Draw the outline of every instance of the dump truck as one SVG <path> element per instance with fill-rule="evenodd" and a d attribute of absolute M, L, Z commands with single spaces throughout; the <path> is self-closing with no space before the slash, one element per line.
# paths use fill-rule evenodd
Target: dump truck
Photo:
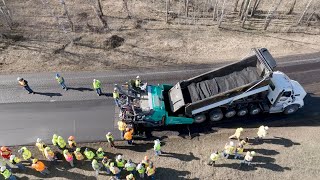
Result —
<path fill-rule="evenodd" d="M 186 80 L 181 81 L 174 85 L 165 84 L 151 85 L 146 85 L 143 91 L 138 87 L 130 86 L 125 90 L 118 86 L 119 91 L 126 96 L 122 104 L 119 112 L 121 117 L 131 124 L 141 126 L 154 127 L 181 124 L 186 124 L 201 123 L 207 120 L 215 122 L 220 121 L 224 118 L 231 118 L 235 116 L 256 115 L 260 113 L 278 113 L 291 114 L 304 106 L 304 100 L 306 92 L 299 82 L 292 80 L 285 74 L 279 71 L 275 71 L 277 63 L 266 48 L 254 48 L 250 55 L 237 62 L 229 64 L 224 66 L 199 75 Z"/>

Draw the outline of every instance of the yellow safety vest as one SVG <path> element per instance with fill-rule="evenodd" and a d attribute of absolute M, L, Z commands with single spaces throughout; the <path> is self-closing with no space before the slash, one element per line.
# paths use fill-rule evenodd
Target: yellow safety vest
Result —
<path fill-rule="evenodd" d="M 152 168 L 148 167 L 147 170 L 147 175 L 150 176 L 154 174 L 155 172 L 155 168 L 154 167 Z"/>
<path fill-rule="evenodd" d="M 10 179 L 8 178 L 12 175 L 11 172 L 7 169 L 2 172 L 1 173 L 4 177 L 6 179 Z"/>
<path fill-rule="evenodd" d="M 101 87 L 101 82 L 98 80 L 95 81 L 97 82 L 93 82 L 93 85 L 94 89 L 97 89 Z"/>
<path fill-rule="evenodd" d="M 127 126 L 125 122 L 119 121 L 118 122 L 118 128 L 120 131 L 124 131 L 125 130 Z"/>
<path fill-rule="evenodd" d="M 238 154 L 242 154 L 244 150 L 244 148 L 237 148 L 237 152 Z"/>
<path fill-rule="evenodd" d="M 213 161 L 217 161 L 219 158 L 219 154 L 214 153 L 210 155 L 210 159 Z"/>
<path fill-rule="evenodd" d="M 26 160 L 30 159 L 32 155 L 30 151 L 29 150 L 25 148 L 22 155 L 24 160 Z"/>
<path fill-rule="evenodd" d="M 136 79 L 135 84 L 136 87 L 140 87 L 141 81 L 140 79 Z"/>
<path fill-rule="evenodd" d="M 77 160 L 83 160 L 84 158 L 82 154 L 80 153 L 82 152 L 77 152 L 75 151 L 74 153 Z"/>
<path fill-rule="evenodd" d="M 141 169 L 137 169 L 137 170 L 139 174 L 143 174 L 145 172 L 145 168 L 143 167 L 139 168 Z"/>
<path fill-rule="evenodd" d="M 115 99 L 119 99 L 119 92 L 115 91 L 113 93 L 113 98 Z"/>
<path fill-rule="evenodd" d="M 56 77 L 56 80 L 59 82 L 57 83 L 62 83 L 64 79 L 61 77 Z"/>
<path fill-rule="evenodd" d="M 125 166 L 125 161 L 124 160 L 120 161 L 116 160 L 117 167 L 122 168 Z"/>

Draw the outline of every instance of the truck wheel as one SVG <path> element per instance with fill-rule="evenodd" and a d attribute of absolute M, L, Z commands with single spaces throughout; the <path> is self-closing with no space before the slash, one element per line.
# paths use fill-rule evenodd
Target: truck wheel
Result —
<path fill-rule="evenodd" d="M 261 111 L 261 109 L 260 108 L 256 106 L 252 106 L 250 109 L 250 114 L 252 115 L 256 115 L 260 113 Z"/>
<path fill-rule="evenodd" d="M 223 114 L 221 110 L 222 109 L 216 109 L 212 110 L 209 114 L 211 122 L 212 121 L 219 121 L 223 118 Z"/>
<path fill-rule="evenodd" d="M 226 111 L 225 116 L 226 118 L 230 118 L 236 115 L 237 113 L 234 109 L 230 109 Z"/>
<path fill-rule="evenodd" d="M 244 116 L 248 113 L 248 109 L 247 108 L 244 108 L 240 109 L 237 113 L 238 116 Z"/>
<path fill-rule="evenodd" d="M 288 106 L 287 106 L 283 112 L 285 114 L 292 114 L 296 112 L 299 108 L 299 105 L 295 104 L 293 104 Z"/>
<path fill-rule="evenodd" d="M 194 117 L 194 122 L 197 123 L 201 123 L 205 121 L 206 120 L 206 116 L 203 114 L 199 114 Z"/>

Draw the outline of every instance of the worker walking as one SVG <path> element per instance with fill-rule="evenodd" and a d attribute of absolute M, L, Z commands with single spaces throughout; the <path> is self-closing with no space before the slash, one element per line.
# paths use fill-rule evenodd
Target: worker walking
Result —
<path fill-rule="evenodd" d="M 52 140 L 52 144 L 57 147 L 59 148 L 58 143 L 58 135 L 57 134 L 53 134 Z"/>
<path fill-rule="evenodd" d="M 3 145 L 0 149 L 0 154 L 3 159 L 8 160 L 9 160 L 12 153 L 12 152 L 8 147 L 4 146 Z"/>
<path fill-rule="evenodd" d="M 106 172 L 106 174 L 110 174 L 110 164 L 112 160 L 107 158 L 108 157 L 104 157 L 102 161 L 102 164 Z"/>
<path fill-rule="evenodd" d="M 73 156 L 70 152 L 69 154 L 69 152 L 66 148 L 63 152 L 64 157 L 67 162 L 70 163 L 71 167 L 74 167 Z"/>
<path fill-rule="evenodd" d="M 161 155 L 161 144 L 159 139 L 155 139 L 157 140 L 154 140 L 154 148 L 153 146 L 154 150 L 156 156 Z"/>
<path fill-rule="evenodd" d="M 75 157 L 77 161 L 77 162 L 81 162 L 81 165 L 84 165 L 84 157 L 80 151 L 80 148 L 76 148 L 76 150 L 74 152 Z"/>
<path fill-rule="evenodd" d="M 240 142 L 238 146 L 235 150 L 235 154 L 234 159 L 236 159 L 241 158 L 244 150 L 243 144 L 242 146 Z"/>
<path fill-rule="evenodd" d="M 114 88 L 113 95 L 114 100 L 116 105 L 120 108 L 119 100 L 120 96 L 119 92 L 118 92 L 117 88 Z"/>
<path fill-rule="evenodd" d="M 66 147 L 66 143 L 62 136 L 58 136 L 58 147 L 60 150 L 64 150 Z"/>
<path fill-rule="evenodd" d="M 238 141 L 240 141 L 240 137 L 242 132 L 243 132 L 244 129 L 240 127 L 241 128 L 237 128 L 235 132 L 235 134 L 233 134 L 233 135 L 228 138 L 230 139 L 237 138 Z"/>
<path fill-rule="evenodd" d="M 65 81 L 63 77 L 61 76 L 59 76 L 61 75 L 57 73 L 55 77 L 55 78 L 57 81 L 66 92 L 68 89 L 66 85 L 65 86 Z"/>
<path fill-rule="evenodd" d="M 213 166 L 215 166 L 215 162 L 220 158 L 219 152 L 217 151 L 213 152 L 210 156 L 210 158 L 208 164 L 208 165 Z"/>
<path fill-rule="evenodd" d="M 75 138 L 74 136 L 69 136 L 68 140 L 68 144 L 71 150 L 74 151 L 76 149 L 76 145 Z"/>
<path fill-rule="evenodd" d="M 31 152 L 25 147 L 23 147 L 17 151 L 19 152 L 17 153 L 22 154 L 23 159 L 30 162 L 32 165 L 32 160 L 33 158 Z"/>
<path fill-rule="evenodd" d="M 50 172 L 44 164 L 44 163 L 40 161 L 37 159 L 33 159 L 32 162 L 32 168 L 44 175 L 49 175 L 50 173 Z"/>
<path fill-rule="evenodd" d="M 1 173 L 3 176 L 5 180 L 16 180 L 16 177 L 12 174 L 13 173 L 9 170 L 4 166 L 3 165 L 0 169 Z"/>
<path fill-rule="evenodd" d="M 110 147 L 115 147 L 114 140 L 114 138 L 111 132 L 109 132 L 106 134 L 106 138 L 108 143 Z"/>
<path fill-rule="evenodd" d="M 93 88 L 95 89 L 98 96 L 101 96 L 102 94 L 101 86 L 101 82 L 98 80 L 94 79 L 93 82 Z"/>
<path fill-rule="evenodd" d="M 53 165 L 57 164 L 57 158 L 54 153 L 51 149 L 50 147 L 46 147 L 44 150 L 44 153 L 47 160 L 51 162 L 52 166 Z"/>
<path fill-rule="evenodd" d="M 149 178 L 150 179 L 154 180 L 155 179 L 154 174 L 155 176 L 155 166 L 154 168 L 152 161 L 147 168 L 146 171 L 146 173 Z"/>
<path fill-rule="evenodd" d="M 124 120 L 125 119 L 122 119 L 118 121 L 118 128 L 121 134 L 121 138 L 123 141 L 124 137 L 125 131 L 127 127 L 127 125 Z"/>
<path fill-rule="evenodd" d="M 20 77 L 18 77 L 17 80 L 18 81 L 20 86 L 22 86 L 27 92 L 28 90 L 28 94 L 35 94 L 35 93 L 30 87 L 28 83 L 29 82 L 24 79 Z"/>
<path fill-rule="evenodd" d="M 144 179 L 144 175 L 146 170 L 144 164 L 140 163 L 139 163 L 136 168 L 136 169 L 138 173 L 140 178 L 143 179 Z"/>
<path fill-rule="evenodd" d="M 235 150 L 234 143 L 233 141 L 228 142 L 230 143 L 226 143 L 225 147 L 224 148 L 223 155 L 227 160 L 228 158 L 234 151 Z"/>
<path fill-rule="evenodd" d="M 16 155 L 11 155 L 10 158 L 10 163 L 11 163 L 16 166 L 19 167 L 17 168 L 23 171 L 27 170 L 26 169 L 25 166 L 21 163 L 21 159 L 15 156 Z"/>
<path fill-rule="evenodd" d="M 125 168 L 126 160 L 123 159 L 122 155 L 118 155 L 116 158 L 116 163 L 117 167 L 121 170 L 123 170 L 124 166 Z"/>
<path fill-rule="evenodd" d="M 255 156 L 256 153 L 253 151 L 250 152 L 249 150 L 246 154 L 245 159 L 244 157 L 244 161 L 243 159 L 240 163 L 239 169 L 242 165 L 242 164 L 246 164 L 246 165 L 250 166 L 254 156 Z"/>
<path fill-rule="evenodd" d="M 134 175 L 132 174 L 130 174 L 126 176 L 126 180 L 135 180 Z"/>
<path fill-rule="evenodd" d="M 126 164 L 125 163 L 124 169 L 130 173 L 130 174 L 134 174 L 135 168 L 136 170 L 136 165 L 133 163 L 131 159 L 130 158 Z"/>
<path fill-rule="evenodd" d="M 152 163 L 150 159 L 149 160 L 148 156 L 145 156 L 143 160 L 142 159 L 142 163 L 146 169 L 148 167 L 150 163 Z"/>
<path fill-rule="evenodd" d="M 92 151 L 87 148 L 86 148 L 84 152 L 84 156 L 85 155 L 87 159 L 91 161 L 95 156 L 95 155 Z"/>
<path fill-rule="evenodd" d="M 110 165 L 110 171 L 115 175 L 116 179 L 120 180 L 118 179 L 120 179 L 120 173 L 121 171 L 118 167 L 114 165 L 114 162 L 111 162 Z"/>
<path fill-rule="evenodd" d="M 133 129 L 131 128 L 126 128 L 126 131 L 124 135 L 124 139 L 126 140 L 128 145 L 133 145 Z"/>
<path fill-rule="evenodd" d="M 101 147 L 97 149 L 99 150 L 96 151 L 96 155 L 97 159 L 103 159 L 104 157 L 105 152 L 104 152 L 102 148 Z"/>
<path fill-rule="evenodd" d="M 92 167 L 95 171 L 96 178 L 97 177 L 98 177 L 101 167 L 102 169 L 102 164 L 101 163 L 97 163 L 99 162 L 95 159 L 93 159 L 92 162 Z"/>
<path fill-rule="evenodd" d="M 258 141 L 262 140 L 265 136 L 266 138 L 267 132 L 269 128 L 268 126 L 263 126 L 263 125 L 259 127 L 258 130 L 257 135 L 258 135 L 256 139 Z"/>
<path fill-rule="evenodd" d="M 44 157 L 45 157 L 44 150 L 47 146 L 40 138 L 37 138 L 36 145 L 35 143 L 36 146 Z"/>

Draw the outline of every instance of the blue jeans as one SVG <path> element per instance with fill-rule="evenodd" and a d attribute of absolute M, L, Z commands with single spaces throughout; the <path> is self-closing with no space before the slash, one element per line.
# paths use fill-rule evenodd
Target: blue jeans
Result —
<path fill-rule="evenodd" d="M 150 175 L 149 177 L 148 175 L 148 179 L 150 179 L 154 180 L 155 179 L 154 175 Z"/>
<path fill-rule="evenodd" d="M 61 82 L 60 85 L 61 85 L 63 89 L 67 89 L 67 88 L 64 82 Z"/>
<path fill-rule="evenodd" d="M 40 171 L 41 174 L 46 175 L 50 174 L 50 171 L 46 168 L 42 171 Z"/>
<path fill-rule="evenodd" d="M 239 155 L 236 151 L 234 158 L 235 159 L 243 157 L 242 156 L 240 153 Z"/>
<path fill-rule="evenodd" d="M 161 151 L 159 150 L 160 151 L 156 150 L 155 149 L 155 154 L 156 156 L 161 155 Z"/>
<path fill-rule="evenodd" d="M 9 178 L 9 180 L 16 180 L 16 177 L 13 175 L 12 174 Z"/>
<path fill-rule="evenodd" d="M 114 99 L 115 103 L 119 108 L 120 106 L 118 99 Z"/>
<path fill-rule="evenodd" d="M 227 160 L 230 154 L 228 154 L 224 152 L 223 151 L 223 155 Z"/>
<path fill-rule="evenodd" d="M 127 143 L 130 145 L 134 144 L 133 143 L 133 141 L 131 140 L 127 140 Z"/>
<path fill-rule="evenodd" d="M 96 91 L 97 94 L 100 95 L 102 94 L 101 88 L 97 88 Z"/>
<path fill-rule="evenodd" d="M 29 93 L 33 93 L 33 90 L 28 86 L 30 85 L 26 85 L 25 87 L 24 85 L 24 89 L 28 91 Z"/>
<path fill-rule="evenodd" d="M 24 171 L 25 170 L 26 170 L 25 166 L 23 164 L 19 163 L 18 163 L 16 164 L 15 164 L 19 169 Z"/>
<path fill-rule="evenodd" d="M 111 173 L 110 169 L 104 166 L 104 169 L 108 175 L 109 174 Z"/>

